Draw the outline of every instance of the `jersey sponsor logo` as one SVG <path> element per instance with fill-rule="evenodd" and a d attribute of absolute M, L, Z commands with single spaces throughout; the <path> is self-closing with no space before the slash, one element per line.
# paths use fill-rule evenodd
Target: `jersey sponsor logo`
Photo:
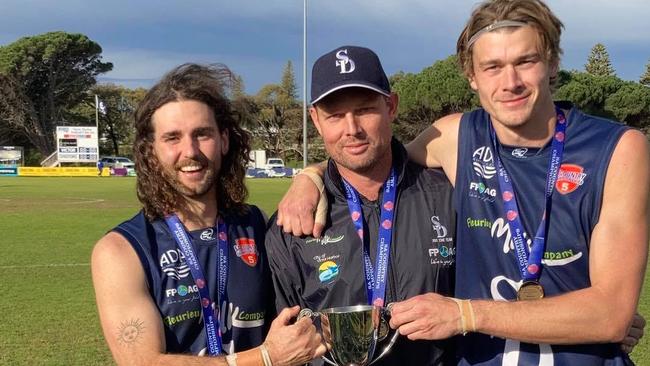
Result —
<path fill-rule="evenodd" d="M 333 281 L 337 277 L 339 273 L 339 266 L 333 261 L 324 261 L 319 267 L 319 279 L 321 283 L 329 283 Z"/>
<path fill-rule="evenodd" d="M 243 310 L 238 306 L 234 306 L 234 303 L 229 303 L 227 307 L 225 301 L 222 305 L 220 314 L 222 315 L 221 322 L 221 330 L 223 334 L 234 327 L 239 328 L 253 328 L 263 326 L 265 322 L 265 312 L 263 311 L 256 312 Z"/>
<path fill-rule="evenodd" d="M 165 290 L 165 295 L 167 298 L 172 297 L 181 296 L 179 297 L 184 297 L 188 295 L 188 294 L 197 293 L 199 292 L 199 289 L 197 285 L 190 285 L 188 286 L 184 285 L 180 285 L 174 288 L 169 288 Z"/>
<path fill-rule="evenodd" d="M 214 239 L 213 234 L 213 230 L 214 229 L 210 228 L 205 230 L 200 234 L 200 239 L 204 241 L 209 241 Z"/>
<path fill-rule="evenodd" d="M 234 250 L 237 256 L 241 258 L 243 262 L 252 267 L 255 267 L 258 261 L 258 253 L 256 247 L 255 242 L 253 238 L 239 238 L 235 240 Z"/>
<path fill-rule="evenodd" d="M 328 261 L 332 261 L 336 260 L 340 258 L 340 254 L 330 255 L 329 256 L 325 253 L 322 253 L 324 254 L 314 256 L 313 259 L 314 261 L 318 263 L 322 263 Z"/>
<path fill-rule="evenodd" d="M 262 312 L 255 312 L 249 313 L 242 311 L 236 317 L 237 320 L 247 321 L 250 320 L 257 320 L 264 319 L 266 313 Z"/>
<path fill-rule="evenodd" d="M 219 310 L 215 310 L 217 305 L 214 302 L 210 305 L 214 315 L 219 317 L 219 331 L 222 336 L 223 346 L 224 352 L 228 354 L 235 354 L 235 347 L 234 340 L 227 341 L 228 338 L 232 338 L 232 335 L 226 336 L 234 328 L 254 328 L 263 326 L 265 323 L 265 311 L 260 312 L 240 310 L 240 306 L 236 306 L 231 302 L 229 303 L 223 302 Z M 207 348 L 203 348 L 198 354 L 200 356 L 207 356 Z M 200 311 L 196 311 L 200 320 L 199 323 L 203 321 L 203 313 Z"/>
<path fill-rule="evenodd" d="M 495 167 L 493 154 L 490 147 L 486 146 L 482 146 L 474 151 L 472 157 L 473 163 L 473 167 L 475 174 L 482 178 L 489 179 L 493 178 L 496 174 L 496 169 Z"/>
<path fill-rule="evenodd" d="M 336 57 L 337 61 L 335 61 L 335 65 L 340 68 L 340 74 L 352 73 L 355 69 L 355 64 L 353 60 L 347 55 L 347 49 L 343 49 L 336 52 Z"/>
<path fill-rule="evenodd" d="M 489 220 L 484 218 L 481 219 L 477 218 L 468 217 L 466 220 L 466 224 L 469 229 L 474 229 L 483 228 L 490 229 L 492 226 L 492 221 Z"/>
<path fill-rule="evenodd" d="M 470 197 L 477 198 L 483 201 L 488 202 L 495 202 L 496 193 L 496 189 L 488 187 L 482 182 L 470 182 L 469 189 L 470 190 L 469 195 Z"/>
<path fill-rule="evenodd" d="M 452 237 L 448 235 L 449 233 L 446 226 L 442 222 L 449 224 L 448 222 L 439 216 L 433 215 L 430 220 L 434 234 L 431 240 L 433 246 L 427 250 L 431 265 L 441 265 L 445 266 L 453 264 L 455 260 L 455 249 Z"/>
<path fill-rule="evenodd" d="M 177 325 L 188 320 L 197 319 L 197 323 L 202 316 L 201 311 L 199 310 L 191 310 L 180 314 L 172 315 L 164 317 L 163 321 L 169 327 Z"/>
<path fill-rule="evenodd" d="M 584 184 L 584 180 L 587 175 L 584 171 L 583 167 L 573 164 L 562 164 L 560 167 L 556 183 L 556 188 L 558 192 L 564 195 L 568 194 L 576 190 L 580 186 Z"/>
<path fill-rule="evenodd" d="M 566 265 L 577 260 L 581 258 L 583 253 L 582 252 L 574 253 L 572 249 L 566 249 L 561 251 L 551 252 L 545 252 L 542 260 L 542 264 L 549 266 L 559 266 Z"/>
<path fill-rule="evenodd" d="M 258 312 L 252 311 L 241 310 L 239 306 L 235 306 L 232 302 L 225 302 L 225 300 L 217 311 L 216 308 L 216 303 L 212 302 L 210 306 L 215 316 L 218 316 L 219 322 L 219 329 L 222 335 L 222 336 L 231 331 L 233 327 L 240 328 L 254 328 L 263 326 L 265 322 L 265 313 L 262 311 Z M 198 311 L 199 313 L 200 320 L 203 321 L 203 315 L 201 311 Z M 229 352 L 233 352 L 232 348 Z"/>
<path fill-rule="evenodd" d="M 440 219 L 439 216 L 432 216 L 431 219 L 432 227 L 435 232 L 436 232 L 437 238 L 442 238 L 447 237 L 448 232 L 446 227 L 440 223 Z"/>
<path fill-rule="evenodd" d="M 428 253 L 431 265 L 440 265 L 447 266 L 453 264 L 455 261 L 455 249 L 453 246 L 449 246 L 440 244 L 436 247 L 428 249 Z"/>
<path fill-rule="evenodd" d="M 528 152 L 528 148 L 515 148 L 517 149 L 513 149 L 511 153 L 512 156 L 518 158 L 526 158 L 526 153 Z"/>
<path fill-rule="evenodd" d="M 503 253 L 507 254 L 512 250 L 514 250 L 514 242 L 512 239 L 511 231 L 508 223 L 503 218 L 499 218 L 492 223 L 491 234 L 492 238 L 504 238 L 503 247 Z M 528 234 L 524 230 L 523 236 L 529 249 L 533 241 L 528 238 Z"/>
<path fill-rule="evenodd" d="M 174 279 L 178 280 L 186 277 L 190 275 L 190 270 L 185 260 L 184 254 L 178 249 L 170 249 L 162 254 L 159 261 L 160 267 L 163 272 L 168 276 Z"/>
<path fill-rule="evenodd" d="M 554 251 L 545 251 L 542 260 L 542 264 L 548 266 L 559 266 L 566 265 L 582 257 L 582 252 L 574 253 L 573 249 L 564 249 L 566 250 Z M 508 254 L 511 250 L 514 251 L 514 242 L 512 239 L 510 228 L 508 223 L 503 218 L 499 218 L 492 224 L 491 233 L 492 238 L 504 238 L 503 247 L 503 253 Z M 528 234 L 524 231 L 523 235 L 529 250 L 532 244 L 532 240 L 528 238 Z"/>
<path fill-rule="evenodd" d="M 328 235 L 325 235 L 321 238 L 310 238 L 305 240 L 305 244 L 309 244 L 313 243 L 323 245 L 323 246 L 332 243 L 337 243 L 344 239 L 344 235 L 343 235 L 332 237 Z"/>

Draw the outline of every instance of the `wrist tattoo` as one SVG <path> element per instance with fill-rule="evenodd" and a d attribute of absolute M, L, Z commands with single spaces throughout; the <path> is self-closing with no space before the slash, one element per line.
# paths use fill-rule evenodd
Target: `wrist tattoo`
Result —
<path fill-rule="evenodd" d="M 119 343 L 126 346 L 130 346 L 138 342 L 142 336 L 144 329 L 145 329 L 143 321 L 136 319 L 132 319 L 121 323 L 119 328 L 118 333 L 117 339 Z"/>

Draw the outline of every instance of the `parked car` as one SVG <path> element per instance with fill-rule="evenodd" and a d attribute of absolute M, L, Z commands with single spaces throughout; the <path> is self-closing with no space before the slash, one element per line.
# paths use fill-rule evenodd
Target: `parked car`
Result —
<path fill-rule="evenodd" d="M 135 168 L 134 162 L 129 159 L 125 157 L 106 156 L 100 159 L 104 166 L 110 168 L 124 168 L 131 169 Z"/>
<path fill-rule="evenodd" d="M 269 158 L 266 160 L 266 164 L 265 169 L 281 168 L 285 168 L 285 166 L 284 161 L 280 158 Z"/>

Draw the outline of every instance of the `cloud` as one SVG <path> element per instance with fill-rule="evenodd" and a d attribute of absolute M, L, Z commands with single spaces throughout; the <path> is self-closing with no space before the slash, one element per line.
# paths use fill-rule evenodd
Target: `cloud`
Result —
<path fill-rule="evenodd" d="M 248 92 L 254 92 L 264 84 L 278 81 L 283 66 L 288 59 L 294 63 L 298 83 L 301 87 L 303 3 L 295 0 L 265 0 L 227 1 L 201 0 L 184 1 L 116 0 L 109 6 L 85 0 L 1 0 L 0 44 L 10 43 L 20 37 L 55 30 L 84 33 L 104 47 L 104 60 L 115 62 L 115 69 L 105 77 L 117 79 L 155 79 L 177 64 L 190 61 L 223 62 L 243 76 Z M 473 0 L 374 0 L 322 1 L 308 0 L 308 65 L 312 64 L 316 57 L 340 45 L 355 44 L 370 47 L 378 53 L 389 75 L 399 70 L 415 72 L 455 52 L 456 39 L 477 1 Z M 582 69 L 590 48 L 597 42 L 605 44 L 619 75 L 624 78 L 636 79 L 650 56 L 650 3 L 646 0 L 577 0 L 571 1 L 549 0 L 548 4 L 566 25 L 562 43 L 565 53 L 563 67 Z"/>

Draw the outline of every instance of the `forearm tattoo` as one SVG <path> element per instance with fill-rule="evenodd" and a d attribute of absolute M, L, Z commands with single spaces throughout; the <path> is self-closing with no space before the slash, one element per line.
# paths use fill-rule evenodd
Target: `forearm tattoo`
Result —
<path fill-rule="evenodd" d="M 125 346 L 129 346 L 133 345 L 138 342 L 141 338 L 145 328 L 142 321 L 138 319 L 131 319 L 130 321 L 126 321 L 121 323 L 119 328 L 118 333 L 117 339 L 119 343 Z"/>

